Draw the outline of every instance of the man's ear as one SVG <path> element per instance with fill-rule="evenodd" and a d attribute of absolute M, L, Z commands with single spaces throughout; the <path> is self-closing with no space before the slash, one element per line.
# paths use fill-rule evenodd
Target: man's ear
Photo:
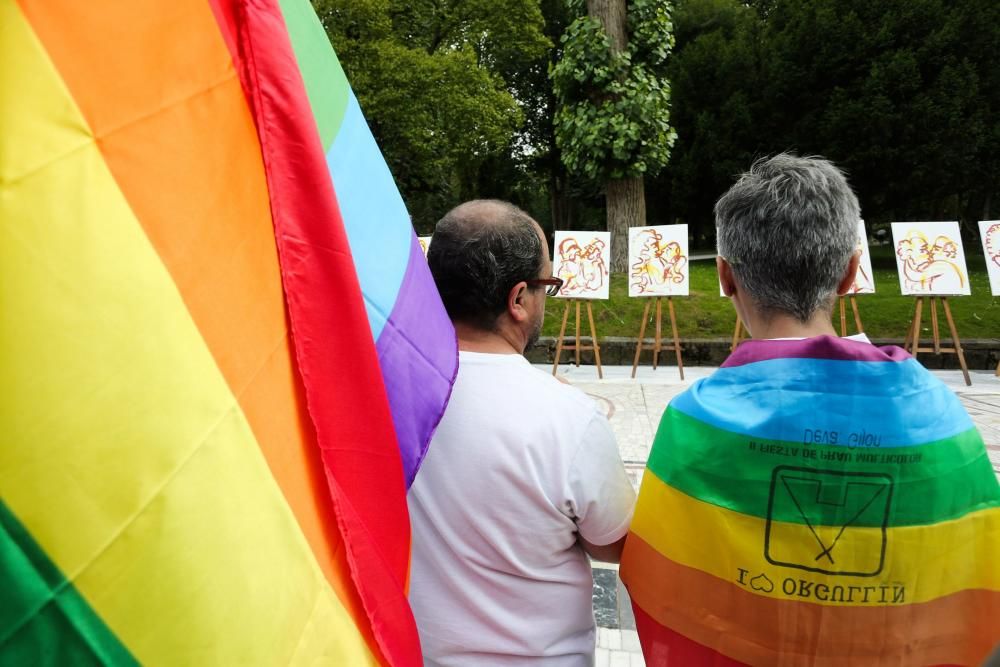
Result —
<path fill-rule="evenodd" d="M 722 256 L 717 256 L 716 261 L 720 282 L 724 295 L 731 298 L 737 290 L 736 283 L 733 277 L 732 269 L 728 262 Z"/>
<path fill-rule="evenodd" d="M 842 296 L 848 293 L 851 289 L 855 281 L 857 272 L 860 264 L 861 251 L 859 250 L 853 253 L 843 276 L 838 284 L 837 291 L 838 296 Z"/>
<path fill-rule="evenodd" d="M 515 322 L 519 323 L 527 320 L 530 316 L 529 311 L 524 302 L 528 295 L 528 286 L 525 281 L 521 281 L 513 286 L 508 294 L 507 301 L 507 312 Z"/>

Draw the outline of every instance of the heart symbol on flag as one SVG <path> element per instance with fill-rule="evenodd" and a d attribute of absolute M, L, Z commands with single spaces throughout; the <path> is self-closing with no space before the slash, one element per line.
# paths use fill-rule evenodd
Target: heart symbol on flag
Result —
<path fill-rule="evenodd" d="M 774 590 L 774 583 L 764 574 L 762 572 L 759 576 L 753 577 L 750 581 L 751 588 L 754 590 L 770 593 Z"/>

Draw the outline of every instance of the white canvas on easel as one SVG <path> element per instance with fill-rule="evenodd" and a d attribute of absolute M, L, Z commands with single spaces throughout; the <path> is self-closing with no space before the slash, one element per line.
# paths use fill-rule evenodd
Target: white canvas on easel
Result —
<path fill-rule="evenodd" d="M 857 248 L 861 253 L 857 274 L 849 293 L 853 295 L 860 294 L 871 294 L 875 293 L 875 285 L 873 272 L 865 225 L 863 220 L 858 220 L 858 244 Z"/>
<path fill-rule="evenodd" d="M 575 299 L 609 299 L 610 232 L 584 231 L 556 231 L 554 237 L 553 267 L 555 276 L 563 280 L 563 285 L 557 296 Z"/>
<path fill-rule="evenodd" d="M 992 221 L 980 221 L 979 225 L 991 291 L 992 296 L 1000 296 L 1000 221 L 994 220 Z"/>
<path fill-rule="evenodd" d="M 688 260 L 688 226 L 683 224 L 629 228 L 628 260 L 629 272 L 629 297 L 660 296 L 688 296 L 690 280 Z"/>
<path fill-rule="evenodd" d="M 916 296 L 950 296 L 971 294 L 964 251 L 957 221 L 944 222 L 893 222 L 891 226 L 901 290 L 902 294 Z"/>
<path fill-rule="evenodd" d="M 958 222 L 894 222 L 891 226 L 902 294 L 917 297 L 913 317 L 907 331 L 904 345 L 915 359 L 920 352 L 956 354 L 967 385 L 972 385 L 957 329 L 948 302 L 950 296 L 971 294 L 966 263 Z M 938 302 L 942 305 L 953 343 L 953 347 L 941 347 L 937 310 Z M 931 323 L 933 347 L 921 346 L 923 307 L 927 301 Z"/>

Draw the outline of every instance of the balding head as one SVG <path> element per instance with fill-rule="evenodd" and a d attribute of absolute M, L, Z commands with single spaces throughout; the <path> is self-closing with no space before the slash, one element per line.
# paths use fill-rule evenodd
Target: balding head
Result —
<path fill-rule="evenodd" d="M 497 200 L 474 200 L 460 205 L 446 214 L 437 225 L 428 252 L 429 266 L 451 320 L 492 331 L 499 316 L 506 308 L 508 293 L 518 282 L 540 277 L 545 255 L 541 228 L 529 215 L 514 205 Z"/>

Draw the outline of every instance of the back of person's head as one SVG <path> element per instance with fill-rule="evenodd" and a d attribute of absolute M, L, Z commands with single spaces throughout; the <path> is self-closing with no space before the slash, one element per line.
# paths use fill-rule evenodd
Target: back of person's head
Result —
<path fill-rule="evenodd" d="M 858 244 L 859 204 L 842 171 L 830 162 L 819 157 L 802 157 L 784 153 L 756 162 L 715 205 L 718 252 L 730 265 L 737 280 L 763 315 L 786 313 L 805 323 L 818 311 L 832 308 L 838 285 Z"/>
<path fill-rule="evenodd" d="M 497 200 L 474 200 L 460 205 L 448 212 L 437 224 L 428 252 L 428 264 L 450 319 L 485 330 L 494 330 L 499 315 L 505 311 L 509 292 L 518 282 L 538 278 L 543 264 L 543 248 L 538 225 L 527 213 L 512 204 Z"/>

